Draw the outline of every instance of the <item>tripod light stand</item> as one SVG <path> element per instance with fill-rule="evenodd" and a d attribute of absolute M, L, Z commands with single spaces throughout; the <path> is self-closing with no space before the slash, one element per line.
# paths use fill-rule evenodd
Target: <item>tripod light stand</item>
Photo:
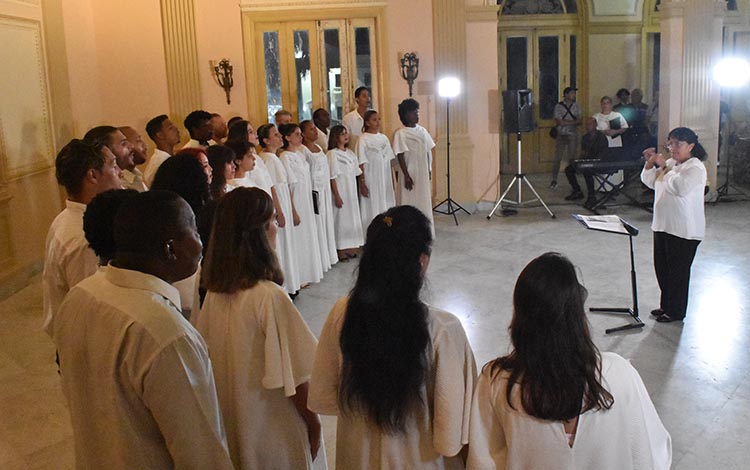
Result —
<path fill-rule="evenodd" d="M 539 201 L 553 219 L 555 215 L 545 203 L 526 176 L 522 171 L 522 118 L 521 111 L 526 106 L 531 106 L 531 90 L 526 90 L 517 90 L 517 119 L 516 123 L 517 147 L 517 172 L 505 190 L 496 202 L 494 207 L 487 217 L 489 221 L 499 207 L 504 203 L 515 206 L 519 209 L 524 206 L 534 202 Z M 522 201 L 522 181 L 526 184 L 535 196 L 536 198 L 526 202 Z M 505 197 L 517 182 L 517 201 L 506 200 Z"/>
<path fill-rule="evenodd" d="M 450 103 L 451 99 L 460 93 L 460 81 L 456 78 L 442 78 L 438 84 L 438 91 L 440 96 L 446 98 L 446 125 L 447 145 L 446 149 L 447 157 L 447 198 L 433 207 L 433 211 L 441 214 L 453 216 L 455 224 L 459 225 L 455 212 L 462 211 L 469 215 L 469 212 L 451 198 L 451 174 L 450 151 L 451 147 L 450 138 Z M 442 206 L 446 206 L 444 210 L 438 209 Z"/>
<path fill-rule="evenodd" d="M 730 183 L 730 178 L 732 158 L 729 149 L 732 129 L 731 106 L 731 98 L 735 89 L 745 86 L 750 80 L 750 64 L 743 59 L 737 58 L 725 58 L 718 63 L 714 70 L 714 77 L 722 88 L 729 88 L 730 96 L 730 103 L 727 124 L 727 134 L 724 145 L 725 150 L 724 155 L 725 159 L 721 162 L 726 168 L 725 179 L 724 183 L 717 188 L 717 196 L 714 202 L 732 202 L 736 199 L 731 199 L 730 189 L 734 188 Z M 748 196 L 743 191 L 739 190 L 742 196 Z"/>

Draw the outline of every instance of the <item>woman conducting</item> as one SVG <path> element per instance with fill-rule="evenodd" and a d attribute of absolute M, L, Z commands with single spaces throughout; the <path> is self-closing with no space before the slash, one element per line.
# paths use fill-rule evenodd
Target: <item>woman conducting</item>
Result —
<path fill-rule="evenodd" d="M 689 292 L 689 284 L 691 267 L 697 248 L 705 233 L 704 196 L 707 174 L 703 161 L 707 155 L 694 131 L 685 127 L 678 127 L 669 132 L 667 148 L 672 156 L 668 159 L 651 147 L 643 152 L 647 160 L 641 174 L 642 182 L 655 191 L 652 226 L 654 245 L 654 263 L 657 280 L 661 291 L 660 308 L 651 311 L 658 322 L 682 321 L 686 316 Z"/>
<path fill-rule="evenodd" d="M 513 294 L 513 316 L 510 327 L 512 350 L 509 354 L 487 363 L 480 375 L 472 405 L 468 463 L 470 469 L 644 470 L 669 468 L 671 463 L 671 439 L 660 420 L 638 373 L 625 359 L 613 353 L 600 353 L 592 341 L 584 309 L 586 290 L 578 281 L 575 268 L 568 259 L 558 253 L 547 253 L 530 262 L 518 277 Z"/>
<path fill-rule="evenodd" d="M 349 296 L 338 301 L 329 315 L 323 328 L 313 367 L 308 405 L 312 411 L 337 416 L 336 466 L 345 469 L 442 469 L 459 460 L 458 455 L 467 442 L 469 410 L 476 370 L 473 354 L 460 321 L 452 314 L 429 307 L 419 298 L 429 260 L 432 240 L 430 222 L 419 209 L 409 206 L 399 206 L 375 217 L 368 229 L 356 283 Z"/>

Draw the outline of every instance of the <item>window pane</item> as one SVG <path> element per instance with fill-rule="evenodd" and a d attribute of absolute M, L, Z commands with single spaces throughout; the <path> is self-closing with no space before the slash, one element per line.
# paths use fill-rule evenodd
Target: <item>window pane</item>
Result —
<path fill-rule="evenodd" d="M 370 31 L 368 27 L 357 27 L 355 30 L 356 71 L 356 76 L 357 82 L 356 87 L 364 86 L 372 89 L 371 56 L 370 35 Z"/>
<path fill-rule="evenodd" d="M 576 53 L 577 39 L 575 35 L 570 35 L 570 49 L 569 53 L 570 61 L 570 81 L 569 85 L 576 88 L 577 82 L 577 57 Z"/>
<path fill-rule="evenodd" d="M 506 53 L 507 89 L 510 90 L 528 89 L 527 72 L 527 39 L 524 37 L 514 37 L 512 38 L 507 38 L 506 47 Z"/>
<path fill-rule="evenodd" d="M 553 119 L 555 105 L 559 99 L 559 45 L 557 36 L 541 36 L 539 39 L 539 64 L 540 76 L 539 91 L 540 95 L 538 100 L 541 119 Z"/>
<path fill-rule="evenodd" d="M 299 121 L 308 119 L 312 119 L 312 82 L 310 58 L 309 34 L 307 30 L 294 30 L 294 49 L 297 89 L 297 105 Z"/>
<path fill-rule="evenodd" d="M 331 125 L 340 124 L 343 117 L 343 108 L 341 82 L 341 54 L 338 29 L 324 29 L 324 36 L 325 52 L 324 50 L 326 77 L 326 93 L 327 105 L 331 120 Z"/>
<path fill-rule="evenodd" d="M 279 51 L 278 42 L 279 37 L 277 32 L 263 32 L 264 50 L 264 55 L 266 82 L 266 96 L 267 102 L 268 122 L 274 122 L 273 116 L 275 112 L 282 108 L 281 80 Z"/>
<path fill-rule="evenodd" d="M 560 0 L 548 0 L 544 1 L 532 0 L 506 0 L 503 6 L 501 14 L 506 15 L 544 14 L 557 14 L 564 13 L 561 2 Z M 497 0 L 498 5 L 502 3 L 502 0 Z"/>

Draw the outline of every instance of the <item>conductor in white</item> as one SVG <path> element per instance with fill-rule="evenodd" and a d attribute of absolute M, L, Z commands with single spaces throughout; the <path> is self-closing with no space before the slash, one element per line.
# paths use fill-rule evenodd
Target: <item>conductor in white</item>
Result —
<path fill-rule="evenodd" d="M 205 342 L 195 329 L 182 317 L 179 292 L 170 284 L 190 276 L 197 270 L 202 247 L 190 206 L 176 194 L 164 191 L 150 191 L 139 194 L 123 204 L 117 214 L 114 225 L 116 253 L 110 264 L 73 288 L 63 302 L 54 325 L 53 338 L 59 352 L 62 383 L 71 413 L 77 468 L 138 469 L 231 469 L 212 371 Z"/>

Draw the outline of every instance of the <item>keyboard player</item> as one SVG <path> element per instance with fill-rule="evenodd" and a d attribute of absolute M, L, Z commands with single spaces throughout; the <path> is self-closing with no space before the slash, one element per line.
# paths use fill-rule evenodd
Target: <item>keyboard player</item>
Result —
<path fill-rule="evenodd" d="M 590 160 L 607 159 L 608 155 L 608 142 L 605 134 L 597 129 L 597 123 L 595 119 L 590 118 L 585 121 L 586 133 L 582 136 L 580 158 Z M 583 175 L 585 181 L 587 192 L 587 199 L 584 207 L 592 207 L 596 202 L 594 190 L 593 170 L 584 170 L 578 171 L 571 160 L 565 169 L 565 173 L 572 190 L 571 194 L 565 197 L 565 199 L 571 201 L 583 199 L 584 195 L 578 182 L 576 174 L 579 172 Z"/>

